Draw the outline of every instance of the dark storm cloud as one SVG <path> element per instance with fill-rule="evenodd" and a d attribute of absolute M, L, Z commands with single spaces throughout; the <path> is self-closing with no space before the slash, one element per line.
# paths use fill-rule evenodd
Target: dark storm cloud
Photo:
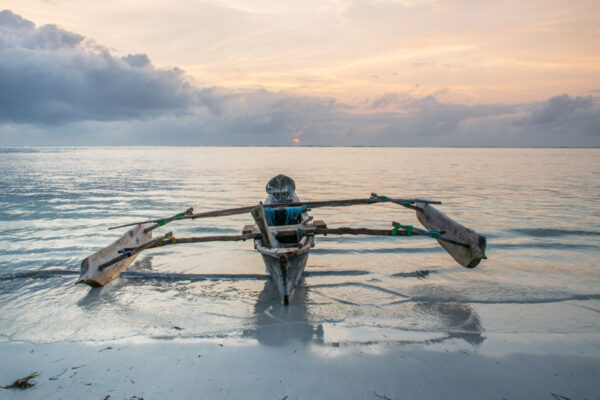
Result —
<path fill-rule="evenodd" d="M 159 113 L 176 110 L 181 111 L 202 101 L 197 97 L 202 94 L 191 87 L 183 77 L 183 72 L 177 69 L 159 70 L 152 67 L 147 56 L 142 54 L 132 55 L 122 58 L 114 57 L 106 50 L 85 41 L 83 36 L 63 30 L 53 25 L 46 25 L 38 28 L 32 23 L 9 11 L 1 11 L 0 16 L 0 122 L 54 124 L 85 120 L 99 120 L 104 121 L 151 117 Z"/>
<path fill-rule="evenodd" d="M 120 58 L 80 35 L 63 30 L 53 25 L 38 27 L 8 10 L 0 13 L 0 145 L 163 145 L 288 145 L 297 137 L 301 144 L 330 145 L 427 146 L 600 146 L 600 104 L 597 97 L 571 97 L 565 94 L 532 104 L 452 104 L 438 101 L 438 94 L 418 97 L 411 91 L 390 93 L 352 105 L 324 97 L 302 96 L 264 90 L 227 90 L 220 88 L 199 88 L 188 83 L 184 72 L 176 68 L 165 70 L 155 68 L 146 54 L 133 54 Z"/>

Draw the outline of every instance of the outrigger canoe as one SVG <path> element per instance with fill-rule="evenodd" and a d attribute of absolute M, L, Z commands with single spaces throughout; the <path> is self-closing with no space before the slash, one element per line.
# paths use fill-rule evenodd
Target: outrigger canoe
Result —
<path fill-rule="evenodd" d="M 254 247 L 262 256 L 265 266 L 275 285 L 282 299 L 284 304 L 288 304 L 301 277 L 306 266 L 310 250 L 314 245 L 314 236 L 300 235 L 281 237 L 279 241 L 273 237 L 272 233 L 267 235 L 267 240 L 263 240 L 263 235 L 254 239 Z M 250 231 L 246 226 L 242 233 L 261 231 L 269 232 L 274 229 L 294 227 L 295 229 L 305 231 L 316 225 L 310 223 L 311 219 L 306 211 L 307 207 L 277 207 L 278 204 L 290 202 L 301 202 L 295 193 L 295 184 L 292 179 L 284 175 L 278 175 L 269 181 L 266 187 L 268 195 L 265 204 L 274 206 L 273 208 L 257 209 L 251 212 L 257 223 Z"/>
<path fill-rule="evenodd" d="M 123 236 L 107 247 L 96 252 L 82 261 L 80 277 L 77 282 L 95 286 L 103 286 L 115 279 L 130 265 L 141 251 L 167 245 L 221 241 L 239 241 L 252 240 L 256 250 L 262 257 L 266 268 L 275 285 L 284 304 L 289 304 L 297 284 L 302 276 L 317 235 L 368 235 L 397 237 L 426 236 L 433 238 L 463 267 L 474 268 L 485 258 L 486 239 L 483 235 L 458 223 L 434 207 L 442 202 L 413 198 L 393 198 L 372 193 L 369 198 L 340 200 L 300 201 L 296 194 L 294 180 L 284 175 L 278 175 L 269 181 L 266 188 L 268 196 L 264 202 L 257 205 L 198 213 L 194 213 L 192 208 L 168 218 L 161 218 L 117 226 L 110 229 L 132 226 Z M 307 211 L 319 207 L 334 207 L 373 204 L 391 202 L 416 211 L 417 218 L 426 229 L 419 228 L 394 222 L 392 229 L 355 228 L 347 227 L 330 228 L 322 221 L 314 221 Z M 152 231 L 174 221 L 232 215 L 250 213 L 255 223 L 244 227 L 241 235 L 229 235 L 177 238 L 170 232 L 152 239 Z"/>

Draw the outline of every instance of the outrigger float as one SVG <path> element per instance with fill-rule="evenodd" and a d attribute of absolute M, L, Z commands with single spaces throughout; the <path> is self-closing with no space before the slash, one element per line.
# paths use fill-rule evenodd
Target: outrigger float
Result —
<path fill-rule="evenodd" d="M 357 199 L 317 201 L 300 201 L 296 194 L 294 180 L 284 175 L 278 175 L 270 180 L 266 187 L 268 198 L 258 205 L 198 213 L 194 213 L 192 208 L 168 218 L 150 220 L 117 226 L 110 229 L 132 226 L 123 236 L 107 247 L 91 255 L 82 261 L 80 279 L 76 282 L 96 286 L 103 286 L 115 279 L 126 270 L 140 252 L 157 247 L 177 244 L 222 241 L 238 241 L 253 240 L 255 249 L 261 254 L 267 270 L 275 284 L 284 304 L 289 304 L 290 300 L 306 266 L 310 250 L 315 244 L 315 236 L 322 235 L 427 236 L 433 238 L 463 267 L 474 268 L 485 258 L 486 237 L 458 223 L 432 206 L 442 202 L 411 198 L 393 198 L 372 193 L 368 199 Z M 416 211 L 417 220 L 427 229 L 422 229 L 393 222 L 393 229 L 352 228 L 348 227 L 330 228 L 322 221 L 313 219 L 308 213 L 311 209 L 321 207 L 335 207 L 382 203 L 391 202 Z M 177 238 L 170 232 L 152 239 L 152 231 L 173 221 L 233 215 L 250 213 L 256 223 L 244 227 L 241 235 L 229 235 Z"/>

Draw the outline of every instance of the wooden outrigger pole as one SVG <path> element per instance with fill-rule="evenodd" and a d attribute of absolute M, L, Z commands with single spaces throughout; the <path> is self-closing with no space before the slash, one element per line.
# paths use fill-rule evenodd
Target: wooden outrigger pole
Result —
<path fill-rule="evenodd" d="M 391 198 L 386 196 L 382 196 L 372 193 L 370 198 L 354 199 L 298 202 L 290 202 L 271 204 L 261 204 L 265 207 L 270 208 L 307 206 L 311 208 L 328 207 L 336 207 L 373 204 L 385 202 L 390 202 L 414 209 L 418 210 L 421 208 L 415 205 L 416 203 L 427 204 L 434 204 L 438 205 L 443 204 L 439 201 L 435 201 L 413 198 L 409 199 L 399 198 Z M 194 219 L 225 216 L 244 214 L 251 212 L 256 206 L 249 206 L 219 210 L 197 213 L 192 213 L 193 207 L 172 217 L 148 220 L 124 224 L 107 228 L 110 230 L 142 224 L 155 224 L 150 227 L 151 230 L 176 220 Z"/>
<path fill-rule="evenodd" d="M 116 263 L 138 254 L 142 251 L 154 248 L 178 244 L 184 244 L 214 242 L 226 242 L 243 241 L 261 238 L 263 234 L 260 232 L 244 233 L 240 235 L 220 235 L 182 238 L 175 238 L 172 231 L 136 247 L 124 248 L 119 250 L 120 255 L 98 266 L 100 271 Z M 386 229 L 340 227 L 338 228 L 302 228 L 300 233 L 309 236 L 321 235 L 325 236 L 332 235 L 355 235 L 378 236 L 396 236 L 400 237 L 413 236 L 426 236 L 435 238 L 443 242 L 447 242 L 465 248 L 469 248 L 469 244 L 453 240 L 443 236 L 438 236 L 433 232 L 418 229 L 413 227 L 411 233 L 406 229 L 398 230 L 395 235 L 392 230 Z M 283 229 L 271 231 L 271 235 L 275 238 L 296 237 L 300 229 L 289 230 Z M 399 223 L 395 222 L 394 226 Z"/>

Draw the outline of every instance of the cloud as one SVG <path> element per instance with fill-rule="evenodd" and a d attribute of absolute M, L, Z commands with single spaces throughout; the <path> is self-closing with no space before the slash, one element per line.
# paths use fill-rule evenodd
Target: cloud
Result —
<path fill-rule="evenodd" d="M 540 128 L 564 133 L 575 130 L 587 135 L 600 135 L 600 118 L 599 105 L 597 100 L 590 96 L 586 97 L 571 97 L 566 94 L 550 98 L 546 101 L 529 106 L 528 112 L 524 117 L 514 120 L 514 125 L 531 129 Z"/>
<path fill-rule="evenodd" d="M 52 25 L 38 26 L 8 10 L 0 13 L 0 145 L 264 145 L 288 145 L 298 138 L 304 145 L 450 146 L 600 146 L 600 104 L 597 97 L 572 97 L 566 94 L 531 104 L 454 104 L 438 100 L 441 91 L 419 96 L 412 91 L 387 93 L 350 104 L 326 97 L 302 96 L 284 92 L 194 86 L 180 68 L 157 69 L 146 54 L 132 54 L 118 58 L 103 47 L 84 37 Z"/>
<path fill-rule="evenodd" d="M 122 58 L 123 62 L 124 61 L 132 67 L 142 68 L 144 67 L 151 66 L 151 62 L 149 58 L 146 54 L 131 54 Z"/>
<path fill-rule="evenodd" d="M 161 113 L 184 110 L 204 103 L 199 96 L 209 94 L 195 89 L 186 80 L 182 71 L 176 68 L 168 70 L 159 70 L 152 67 L 149 58 L 142 53 L 119 58 L 111 55 L 109 51 L 86 40 L 83 36 L 63 30 L 51 24 L 39 27 L 6 9 L 0 13 L 0 122 L 19 123 L 58 124 L 87 120 L 111 121 L 135 118 L 150 118 Z"/>
<path fill-rule="evenodd" d="M 13 13 L 9 10 L 5 10 L 0 13 L 0 27 L 11 30 L 16 31 L 20 30 L 29 31 L 35 28 L 35 25 L 30 21 L 26 20 L 20 16 Z"/>

